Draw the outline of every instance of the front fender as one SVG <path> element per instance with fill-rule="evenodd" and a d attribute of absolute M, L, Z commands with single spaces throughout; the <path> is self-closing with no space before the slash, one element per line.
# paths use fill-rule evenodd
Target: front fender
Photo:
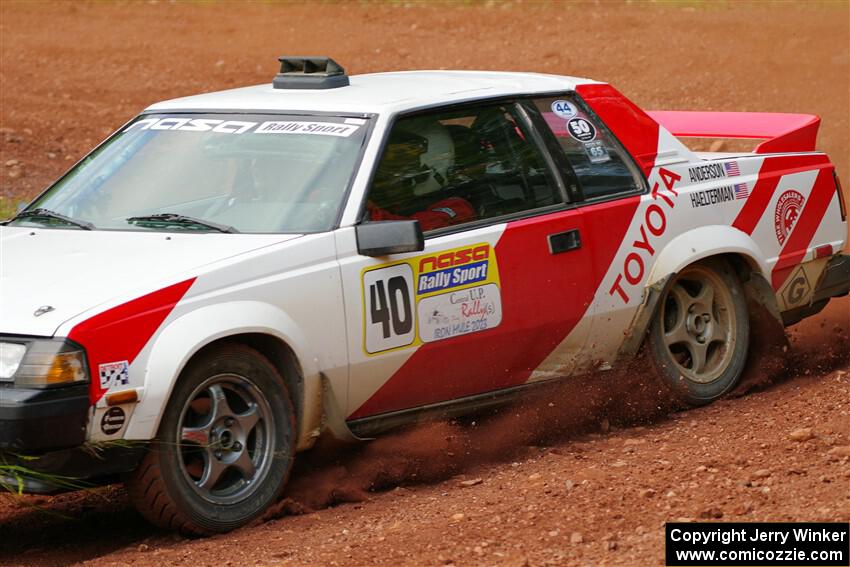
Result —
<path fill-rule="evenodd" d="M 321 422 L 321 407 L 322 385 L 316 357 L 311 354 L 306 339 L 294 321 L 284 311 L 270 304 L 254 301 L 236 301 L 201 307 L 183 315 L 170 322 L 146 348 L 147 354 L 143 368 L 145 384 L 140 401 L 134 411 L 125 435 L 125 439 L 138 440 L 152 439 L 156 434 L 162 414 L 178 377 L 192 356 L 205 346 L 219 339 L 245 333 L 260 333 L 278 338 L 292 349 L 301 368 L 304 382 L 302 413 L 299 420 L 300 426 L 299 437 L 318 428 Z"/>

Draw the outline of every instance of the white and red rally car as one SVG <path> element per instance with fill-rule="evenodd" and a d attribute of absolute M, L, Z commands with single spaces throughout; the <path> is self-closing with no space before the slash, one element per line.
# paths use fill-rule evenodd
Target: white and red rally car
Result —
<path fill-rule="evenodd" d="M 123 475 L 141 513 L 159 525 L 199 534 L 230 530 L 257 517 L 281 494 L 296 452 L 308 448 L 324 430 L 341 437 L 367 436 L 430 411 L 464 411 L 526 391 L 529 385 L 620 365 L 645 345 L 662 378 L 684 402 L 702 405 L 733 388 L 748 356 L 751 304 L 760 304 L 786 325 L 814 313 L 850 287 L 846 216 L 832 162 L 814 148 L 819 119 L 810 115 L 643 111 L 608 84 L 578 78 L 527 73 L 423 71 L 350 76 L 327 58 L 283 58 L 274 83 L 155 103 L 94 150 L 0 230 L 0 446 L 7 464 L 24 454 L 38 457 L 23 464 L 45 475 L 5 479 L 12 488 L 45 493 L 69 486 L 68 477 L 102 484 Z M 751 153 L 694 153 L 677 136 L 766 139 Z"/>

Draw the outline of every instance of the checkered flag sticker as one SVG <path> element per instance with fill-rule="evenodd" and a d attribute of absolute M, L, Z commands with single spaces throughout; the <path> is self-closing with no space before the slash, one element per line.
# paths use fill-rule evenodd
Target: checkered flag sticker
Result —
<path fill-rule="evenodd" d="M 125 385 L 129 383 L 129 361 L 121 361 L 112 363 L 100 364 L 99 369 L 100 384 L 102 389 L 107 389 L 113 386 L 121 385 Z"/>

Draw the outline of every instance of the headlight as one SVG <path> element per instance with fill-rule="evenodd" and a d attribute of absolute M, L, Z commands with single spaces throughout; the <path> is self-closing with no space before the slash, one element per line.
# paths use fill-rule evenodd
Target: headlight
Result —
<path fill-rule="evenodd" d="M 83 348 L 66 340 L 29 340 L 25 344 L 13 342 L 0 342 L 0 380 L 7 382 L 14 381 L 16 386 L 43 388 L 51 386 L 87 382 L 88 374 Z"/>
<path fill-rule="evenodd" d="M 27 348 L 24 344 L 0 342 L 0 381 L 11 381 L 23 358 Z"/>

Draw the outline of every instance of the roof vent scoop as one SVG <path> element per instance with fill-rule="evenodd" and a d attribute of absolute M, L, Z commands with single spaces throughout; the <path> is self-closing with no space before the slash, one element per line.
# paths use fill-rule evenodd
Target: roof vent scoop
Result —
<path fill-rule="evenodd" d="M 349 86 L 349 78 L 342 67 L 332 59 L 327 57 L 283 56 L 278 59 L 281 63 L 281 70 L 273 80 L 273 88 L 278 89 L 328 89 Z"/>

